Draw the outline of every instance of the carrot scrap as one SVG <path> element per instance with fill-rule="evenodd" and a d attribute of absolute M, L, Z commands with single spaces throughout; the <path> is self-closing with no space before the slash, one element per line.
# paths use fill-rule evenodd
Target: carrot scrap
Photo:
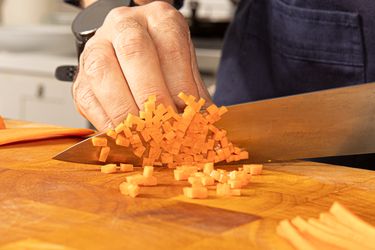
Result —
<path fill-rule="evenodd" d="M 204 199 L 208 197 L 208 189 L 205 187 L 184 187 L 183 190 L 184 195 L 188 198 L 195 199 Z"/>
<path fill-rule="evenodd" d="M 91 141 L 92 141 L 93 146 L 103 147 L 107 146 L 107 138 L 103 137 L 93 137 Z"/>
<path fill-rule="evenodd" d="M 120 166 L 120 171 L 125 172 L 130 172 L 134 171 L 134 166 L 131 164 L 125 164 L 121 163 Z"/>
<path fill-rule="evenodd" d="M 139 195 L 140 191 L 140 187 L 136 184 L 129 183 L 125 182 L 124 182 L 119 185 L 120 192 L 124 195 L 126 195 L 131 197 L 134 198 Z"/>
<path fill-rule="evenodd" d="M 104 173 L 108 174 L 111 173 L 115 173 L 117 171 L 117 167 L 116 164 L 108 164 L 101 166 L 101 172 Z"/>
<path fill-rule="evenodd" d="M 243 165 L 243 167 L 244 171 L 252 175 L 260 175 L 262 172 L 263 168 L 263 164 L 247 164 Z"/>
<path fill-rule="evenodd" d="M 99 159 L 97 159 L 101 162 L 106 162 L 107 160 L 107 158 L 110 152 L 110 147 L 106 146 L 104 147 L 102 147 L 100 152 Z"/>

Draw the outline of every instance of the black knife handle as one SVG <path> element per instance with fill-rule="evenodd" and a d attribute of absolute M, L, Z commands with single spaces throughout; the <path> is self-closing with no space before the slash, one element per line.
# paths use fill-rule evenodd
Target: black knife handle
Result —
<path fill-rule="evenodd" d="M 56 68 L 55 72 L 55 76 L 58 80 L 63 81 L 69 82 L 73 82 L 75 77 L 76 76 L 78 67 L 73 65 L 64 65 Z"/>

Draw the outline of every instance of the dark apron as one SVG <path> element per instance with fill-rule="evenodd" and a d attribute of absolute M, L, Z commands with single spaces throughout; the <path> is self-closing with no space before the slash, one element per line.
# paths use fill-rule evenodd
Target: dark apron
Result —
<path fill-rule="evenodd" d="M 215 102 L 220 105 L 227 105 L 324 89 L 344 86 L 371 81 L 375 81 L 375 0 L 242 0 L 238 8 L 236 16 L 227 33 L 226 40 L 218 75 L 217 89 L 214 98 Z M 333 159 L 333 163 L 350 165 L 369 164 L 375 168 L 375 157 L 370 155 L 365 162 L 354 160 L 352 164 L 346 160 Z"/>

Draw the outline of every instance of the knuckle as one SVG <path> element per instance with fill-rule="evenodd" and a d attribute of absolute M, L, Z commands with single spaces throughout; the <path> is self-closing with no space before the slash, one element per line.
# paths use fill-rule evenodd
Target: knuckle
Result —
<path fill-rule="evenodd" d="M 154 10 L 159 12 L 163 12 L 173 10 L 175 10 L 175 8 L 170 4 L 166 2 L 162 1 L 155 1 L 147 5 L 148 7 L 153 9 Z"/>
<path fill-rule="evenodd" d="M 118 7 L 111 10 L 106 17 L 106 22 L 115 23 L 120 22 L 124 19 L 123 18 L 127 16 L 131 10 L 129 7 Z"/>
<path fill-rule="evenodd" d="M 80 108 L 84 109 L 82 110 L 87 110 L 91 107 L 96 104 L 96 99 L 95 95 L 89 86 L 83 86 L 83 82 L 77 81 L 74 83 L 73 92 L 73 96 L 75 104 Z"/>
<path fill-rule="evenodd" d="M 110 56 L 110 53 L 108 53 L 107 49 L 104 45 L 99 42 L 90 41 L 86 46 L 81 56 L 80 61 L 81 67 L 86 74 L 88 75 L 92 75 L 97 77 L 101 75 L 105 72 L 105 70 L 112 61 L 113 60 Z"/>
<path fill-rule="evenodd" d="M 147 38 L 146 37 L 144 33 L 140 30 L 135 29 L 134 31 L 127 33 L 121 32 L 123 33 L 118 34 L 114 42 L 114 44 L 117 50 L 117 53 L 124 57 L 125 58 L 129 59 L 144 56 L 145 52 L 145 42 Z"/>

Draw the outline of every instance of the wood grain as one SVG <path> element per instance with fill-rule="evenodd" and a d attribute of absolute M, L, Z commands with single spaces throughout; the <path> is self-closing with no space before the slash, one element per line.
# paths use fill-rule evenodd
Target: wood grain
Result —
<path fill-rule="evenodd" d="M 182 196 L 182 187 L 188 183 L 175 181 L 169 169 L 157 169 L 155 173 L 161 183 L 156 187 L 142 188 L 140 196 L 134 199 L 121 195 L 118 190 L 118 186 L 128 174 L 101 174 L 98 166 L 62 162 L 51 160 L 52 156 L 78 141 L 76 139 L 66 138 L 17 144 L 0 147 L 0 250 L 9 249 L 172 249 L 292 249 L 290 244 L 276 235 L 275 228 L 279 220 L 300 215 L 304 217 L 316 217 L 320 212 L 328 210 L 334 200 L 338 201 L 375 226 L 375 172 L 365 170 L 306 162 L 291 162 L 267 164 L 263 175 L 254 177 L 242 197 L 217 198 L 210 190 L 210 198 L 205 200 L 189 200 Z M 226 166 L 230 170 L 236 166 Z"/>

